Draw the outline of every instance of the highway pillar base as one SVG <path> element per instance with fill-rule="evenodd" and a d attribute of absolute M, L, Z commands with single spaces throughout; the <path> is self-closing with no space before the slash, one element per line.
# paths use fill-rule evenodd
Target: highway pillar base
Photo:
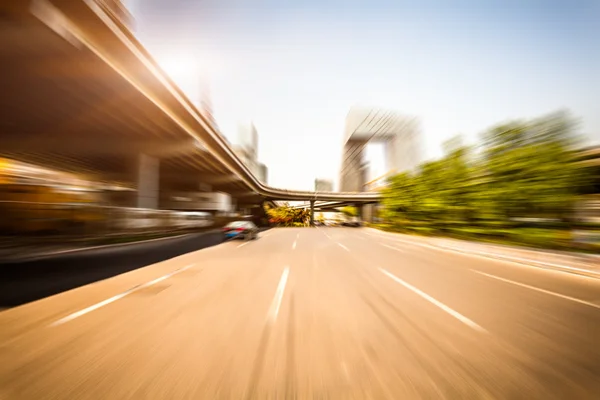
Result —
<path fill-rule="evenodd" d="M 138 160 L 137 187 L 137 208 L 157 209 L 159 205 L 159 167 L 160 163 L 159 159 L 141 153 Z"/>

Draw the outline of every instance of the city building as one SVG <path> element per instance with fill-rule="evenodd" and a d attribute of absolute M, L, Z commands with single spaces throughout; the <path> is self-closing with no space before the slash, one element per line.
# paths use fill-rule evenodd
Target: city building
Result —
<path fill-rule="evenodd" d="M 377 192 L 386 187 L 388 183 L 388 178 L 393 175 L 396 171 L 392 170 L 385 174 L 377 177 L 371 180 L 364 185 L 364 191 L 369 192 Z"/>
<path fill-rule="evenodd" d="M 313 189 L 317 192 L 333 192 L 333 182 L 330 180 L 317 178 L 316 180 L 315 178 L 315 189 Z"/>
<path fill-rule="evenodd" d="M 266 165 L 258 161 L 258 133 L 253 123 L 239 124 L 237 142 L 233 147 L 234 150 L 239 158 L 246 166 L 257 178 L 261 183 L 266 184 L 268 183 L 268 169 Z"/>
<path fill-rule="evenodd" d="M 214 117 L 214 113 L 211 94 L 210 87 L 209 83 L 199 74 L 200 78 L 199 93 L 199 100 L 196 105 L 201 114 L 212 126 L 217 132 L 219 131 L 217 123 Z"/>
<path fill-rule="evenodd" d="M 258 172 L 257 176 L 262 183 L 267 184 L 268 180 L 268 169 L 266 165 L 262 163 L 259 163 Z"/>
<path fill-rule="evenodd" d="M 416 168 L 421 162 L 420 142 L 421 138 L 417 119 L 404 116 L 394 111 L 372 108 L 355 108 L 350 109 L 346 121 L 340 177 L 340 187 L 342 192 L 359 192 L 367 190 L 368 165 L 364 159 L 365 150 L 368 143 L 374 141 L 383 143 L 385 147 L 385 166 L 387 171 L 394 171 L 398 173 Z"/>

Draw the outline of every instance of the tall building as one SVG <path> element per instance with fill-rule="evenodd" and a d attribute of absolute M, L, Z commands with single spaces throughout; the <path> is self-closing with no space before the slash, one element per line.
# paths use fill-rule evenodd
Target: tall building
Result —
<path fill-rule="evenodd" d="M 218 133 L 218 128 L 217 123 L 214 117 L 214 114 L 211 94 L 210 87 L 207 81 L 200 76 L 199 101 L 198 108 L 201 114 L 213 127 Z"/>
<path fill-rule="evenodd" d="M 367 144 L 371 141 L 383 142 L 385 149 L 385 165 L 387 171 L 400 172 L 410 170 L 418 166 L 421 161 L 420 146 L 420 133 L 417 119 L 407 117 L 393 111 L 371 108 L 352 108 L 348 114 L 346 121 L 340 177 L 340 187 L 342 192 L 360 192 L 366 190 L 368 167 L 364 159 L 364 154 Z"/>
<path fill-rule="evenodd" d="M 317 179 L 319 178 L 315 179 L 315 189 L 314 187 L 315 192 L 332 192 L 333 190 L 333 183 L 331 180 L 323 179 Z"/>
<path fill-rule="evenodd" d="M 257 159 L 258 147 L 258 134 L 256 129 L 253 123 L 245 123 L 238 126 L 238 146 L 242 147 L 244 151 L 247 155 L 253 159 Z"/>
<path fill-rule="evenodd" d="M 259 179 L 262 183 L 267 184 L 268 182 L 268 169 L 266 165 L 262 163 L 259 163 L 259 167 L 258 169 L 259 173 L 257 175 Z"/>
<path fill-rule="evenodd" d="M 238 125 L 238 135 L 237 142 L 233 147 L 234 150 L 239 158 L 246 166 L 257 178 L 262 183 L 267 184 L 268 176 L 268 169 L 266 165 L 259 162 L 258 159 L 258 133 L 253 123 L 246 123 Z"/>

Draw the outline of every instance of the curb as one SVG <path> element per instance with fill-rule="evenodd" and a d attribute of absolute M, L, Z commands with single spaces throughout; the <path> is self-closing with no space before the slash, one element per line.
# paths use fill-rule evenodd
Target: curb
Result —
<path fill-rule="evenodd" d="M 210 231 L 192 233 L 188 233 L 172 236 L 130 242 L 86 247 L 63 250 L 51 251 L 24 257 L 6 258 L 0 259 L 0 265 L 11 263 L 18 263 L 35 261 L 65 255 L 97 250 L 116 248 L 134 245 L 138 245 L 160 241 L 165 241 L 171 239 L 180 239 L 187 236 L 198 234 L 199 236 L 203 236 L 207 234 L 216 232 L 218 230 L 212 230 Z"/>
<path fill-rule="evenodd" d="M 578 275 L 593 278 L 600 279 L 600 271 L 591 270 L 579 268 L 533 260 L 525 258 L 497 255 L 489 253 L 483 253 L 475 251 L 467 251 L 432 243 L 421 243 L 417 240 L 414 244 L 430 246 L 437 249 L 467 255 L 507 262 L 538 268 L 546 269 Z M 369 228 L 381 233 L 394 236 L 411 236 L 389 232 L 373 228 Z M 595 262 L 597 259 L 600 263 L 600 256 L 585 254 L 585 258 L 591 259 L 590 261 Z M 476 245 L 479 243 L 468 242 Z"/>
<path fill-rule="evenodd" d="M 514 263 L 537 268 L 553 270 L 573 274 L 584 276 L 592 278 L 600 279 L 600 272 L 578 268 L 555 264 L 546 263 L 544 262 L 506 256 L 501 256 L 487 253 L 469 252 L 450 248 L 441 246 L 434 246 L 440 249 L 468 255 L 486 258 L 501 261 Z"/>

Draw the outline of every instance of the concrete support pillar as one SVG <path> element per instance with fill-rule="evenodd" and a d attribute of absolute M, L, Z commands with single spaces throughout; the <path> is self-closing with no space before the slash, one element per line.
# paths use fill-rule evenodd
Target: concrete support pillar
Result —
<path fill-rule="evenodd" d="M 362 207 L 362 219 L 364 222 L 373 223 L 374 221 L 375 205 L 373 204 L 367 204 L 363 206 Z"/>
<path fill-rule="evenodd" d="M 313 227 L 315 226 L 314 209 L 314 205 L 315 201 L 313 200 L 311 200 L 310 203 L 310 226 Z"/>
<path fill-rule="evenodd" d="M 159 195 L 159 167 L 160 163 L 158 159 L 141 153 L 138 160 L 137 181 L 137 208 L 144 208 L 157 209 L 158 207 Z"/>
<path fill-rule="evenodd" d="M 358 220 L 362 220 L 363 216 L 363 205 L 359 203 L 357 204 L 355 204 L 354 207 L 356 208 L 357 212 L 357 217 L 360 219 Z"/>

